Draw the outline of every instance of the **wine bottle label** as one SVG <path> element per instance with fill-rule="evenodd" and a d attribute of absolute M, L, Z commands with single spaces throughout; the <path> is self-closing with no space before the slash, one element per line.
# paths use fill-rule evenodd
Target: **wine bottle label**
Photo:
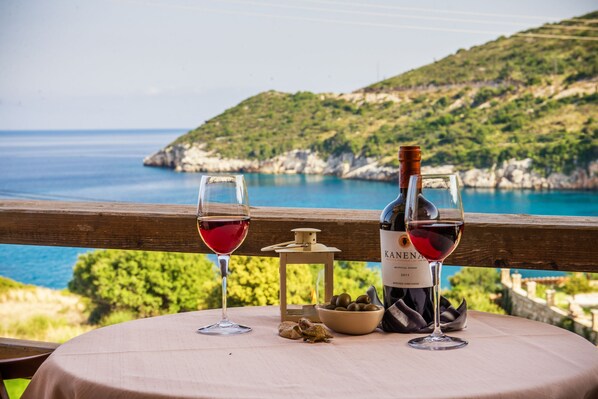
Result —
<path fill-rule="evenodd" d="M 423 288 L 432 286 L 432 279 L 428 261 L 418 253 L 411 242 L 407 233 L 402 231 L 389 231 L 380 229 L 381 255 L 381 265 L 383 285 L 388 286 L 402 288 Z"/>

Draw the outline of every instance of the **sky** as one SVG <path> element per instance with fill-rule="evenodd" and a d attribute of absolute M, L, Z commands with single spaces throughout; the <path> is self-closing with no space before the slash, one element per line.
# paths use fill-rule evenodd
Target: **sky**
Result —
<path fill-rule="evenodd" d="M 84 0 L 0 0 L 0 130 L 17 130 L 194 128 L 246 98 L 266 90 L 328 92 L 349 92 L 442 58 L 462 48 L 466 48 L 545 23 L 581 15 L 598 9 L 597 0 L 452 0 L 393 0 Z"/>

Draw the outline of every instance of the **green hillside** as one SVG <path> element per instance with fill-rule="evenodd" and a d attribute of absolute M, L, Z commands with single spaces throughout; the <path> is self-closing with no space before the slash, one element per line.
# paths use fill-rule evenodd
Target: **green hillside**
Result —
<path fill-rule="evenodd" d="M 581 17 L 592 22 L 570 21 L 548 25 L 458 52 L 439 61 L 380 82 L 347 95 L 317 94 L 306 92 L 291 94 L 269 91 L 251 97 L 178 139 L 174 143 L 199 143 L 227 158 L 256 159 L 264 160 L 293 149 L 313 149 L 325 156 L 349 151 L 359 155 L 380 158 L 383 164 L 396 165 L 396 153 L 399 145 L 418 144 L 422 146 L 425 165 L 455 164 L 460 168 L 485 167 L 510 158 L 532 158 L 536 169 L 543 174 L 558 171 L 567 172 L 598 158 L 598 23 L 598 11 Z M 582 39 L 566 39 L 562 36 L 578 35 Z M 562 37 L 557 39 L 545 35 Z"/>
<path fill-rule="evenodd" d="M 509 38 L 502 37 L 494 41 L 467 50 L 461 50 L 439 61 L 371 85 L 365 90 L 395 90 L 401 88 L 428 85 L 466 84 L 476 82 L 486 82 L 522 85 L 531 85 L 559 83 L 564 79 L 568 83 L 593 77 L 598 73 L 598 42 L 590 40 L 598 38 L 598 25 L 580 22 L 598 20 L 598 11 L 581 17 L 577 23 L 569 20 L 556 24 L 546 24 L 539 28 L 521 32 Z M 581 40 L 567 40 L 545 37 L 546 36 L 580 36 Z"/>

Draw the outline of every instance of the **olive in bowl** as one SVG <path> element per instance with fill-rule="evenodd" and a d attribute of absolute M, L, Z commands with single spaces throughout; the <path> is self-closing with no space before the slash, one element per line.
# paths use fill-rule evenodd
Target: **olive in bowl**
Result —
<path fill-rule="evenodd" d="M 353 302 L 347 293 L 332 297 L 331 303 L 317 306 L 317 310 L 319 318 L 328 328 L 339 333 L 354 335 L 361 335 L 373 332 L 379 324 L 383 316 L 384 312 L 383 308 L 370 303 L 369 298 L 365 295 L 360 296 Z"/>

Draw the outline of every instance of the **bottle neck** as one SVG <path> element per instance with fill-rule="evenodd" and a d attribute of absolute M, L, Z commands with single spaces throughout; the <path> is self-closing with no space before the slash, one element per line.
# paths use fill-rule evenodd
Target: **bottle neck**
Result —
<path fill-rule="evenodd" d="M 418 160 L 403 160 L 400 162 L 399 175 L 399 186 L 400 192 L 406 194 L 409 185 L 410 175 L 417 175 L 421 174 L 421 162 Z"/>

